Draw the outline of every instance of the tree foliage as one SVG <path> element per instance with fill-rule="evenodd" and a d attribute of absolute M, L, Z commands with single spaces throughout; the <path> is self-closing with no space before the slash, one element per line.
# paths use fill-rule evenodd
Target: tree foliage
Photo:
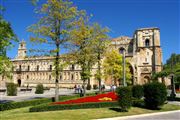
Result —
<path fill-rule="evenodd" d="M 79 15 L 84 13 L 84 11 L 78 11 L 76 6 L 72 5 L 74 4 L 68 0 L 47 0 L 47 2 L 41 5 L 39 9 L 38 8 L 36 12 L 38 13 L 39 17 L 39 18 L 38 22 L 28 27 L 28 31 L 29 31 L 35 34 L 29 39 L 33 42 L 40 43 L 49 44 L 53 45 L 54 49 L 55 50 L 51 50 L 56 54 L 55 65 L 55 75 L 56 79 L 55 83 L 56 87 L 55 96 L 57 102 L 58 100 L 58 83 L 60 67 L 59 56 L 60 48 L 61 48 L 68 43 L 70 32 L 75 25 Z"/>
<path fill-rule="evenodd" d="M 108 54 L 105 55 L 105 59 L 103 63 L 103 65 L 104 75 L 105 79 L 110 78 L 112 79 L 115 85 L 117 85 L 117 82 L 122 83 L 123 75 L 123 66 L 122 55 L 119 54 L 117 50 L 112 50 L 106 53 Z M 131 82 L 129 81 L 131 77 L 131 75 L 130 70 L 128 64 L 129 66 L 127 59 L 126 61 L 126 79 L 127 81 L 125 82 Z"/>
<path fill-rule="evenodd" d="M 93 27 L 89 25 L 89 19 L 86 15 L 82 15 L 78 21 L 76 22 L 77 26 L 71 31 L 71 41 L 72 45 L 71 47 L 73 59 L 76 63 L 80 65 L 82 70 L 81 73 L 81 78 L 83 81 L 83 85 L 85 89 L 86 80 L 90 79 L 91 75 L 91 69 L 93 65 L 94 65 L 96 61 L 95 62 L 95 57 L 96 57 L 93 51 L 93 46 L 92 48 L 93 42 Z"/>
<path fill-rule="evenodd" d="M 157 78 L 162 78 L 166 77 L 172 73 L 175 75 L 175 82 L 180 83 L 180 54 L 177 54 L 173 53 L 170 58 L 166 61 L 166 64 L 164 64 L 163 69 L 163 71 L 153 74 L 152 78 L 155 80 L 157 80 Z"/>
<path fill-rule="evenodd" d="M 13 46 L 12 43 L 14 41 L 18 41 L 16 36 L 12 28 L 10 23 L 5 20 L 2 16 L 1 14 L 0 17 L 0 74 L 2 77 L 3 80 L 6 77 L 11 78 L 12 65 L 9 59 L 6 55 L 6 53 L 7 49 L 11 48 Z M 4 7 L 0 6 L 0 12 L 2 12 L 3 8 Z"/>
<path fill-rule="evenodd" d="M 73 58 L 75 59 L 72 59 L 78 63 L 81 67 L 82 69 L 81 74 L 81 78 L 83 81 L 83 82 L 85 86 L 85 82 L 90 79 L 91 75 L 92 77 L 91 70 L 92 68 L 97 62 L 100 63 L 101 57 L 99 56 L 103 55 L 107 47 L 107 39 L 108 37 L 106 33 L 108 32 L 108 29 L 106 28 L 102 28 L 98 23 L 90 24 L 89 20 L 89 16 L 83 14 L 77 22 L 77 26 L 71 31 L 71 40 L 72 46 L 71 46 Z M 99 71 L 98 73 L 100 73 Z M 100 72 L 100 69 L 99 70 Z"/>
<path fill-rule="evenodd" d="M 96 53 L 97 66 L 98 68 L 96 72 L 95 77 L 97 79 L 99 83 L 99 91 L 100 93 L 102 89 L 101 88 L 102 71 L 101 66 L 102 68 L 102 58 L 103 58 L 105 53 L 106 53 L 108 46 L 109 48 L 110 41 L 107 39 L 109 38 L 107 34 L 109 31 L 109 29 L 107 28 L 102 28 L 99 24 L 95 23 L 94 26 L 94 46 L 93 44 L 94 50 L 93 48 L 95 55 Z"/>

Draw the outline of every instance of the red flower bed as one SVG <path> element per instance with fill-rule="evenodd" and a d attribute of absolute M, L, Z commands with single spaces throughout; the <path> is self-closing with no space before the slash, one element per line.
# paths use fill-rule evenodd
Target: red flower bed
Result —
<path fill-rule="evenodd" d="M 74 104 L 83 103 L 98 102 L 104 102 L 111 101 L 109 102 L 113 101 L 117 101 L 118 97 L 115 92 L 110 92 L 108 93 L 103 94 L 99 94 L 95 96 L 93 96 L 85 97 L 73 100 L 71 100 L 60 102 L 56 102 L 52 103 L 53 105 L 60 104 Z"/>
<path fill-rule="evenodd" d="M 176 89 L 176 92 L 179 93 L 180 93 L 180 89 Z"/>

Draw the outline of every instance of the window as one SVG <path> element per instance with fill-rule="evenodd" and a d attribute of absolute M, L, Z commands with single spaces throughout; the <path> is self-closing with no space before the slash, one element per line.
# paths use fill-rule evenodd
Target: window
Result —
<path fill-rule="evenodd" d="M 49 75 L 49 80 L 51 80 L 51 75 Z"/>
<path fill-rule="evenodd" d="M 123 53 L 125 50 L 122 46 L 119 50 L 120 54 L 124 54 Z"/>
<path fill-rule="evenodd" d="M 72 70 L 76 69 L 75 68 L 74 63 L 72 66 Z"/>
<path fill-rule="evenodd" d="M 62 80 L 62 73 L 60 76 L 60 80 Z"/>
<path fill-rule="evenodd" d="M 27 79 L 29 79 L 29 75 L 27 75 Z"/>
<path fill-rule="evenodd" d="M 27 71 L 30 71 L 30 67 L 29 65 Z"/>
<path fill-rule="evenodd" d="M 52 66 L 51 64 L 49 70 L 52 71 Z"/>
<path fill-rule="evenodd" d="M 74 80 L 74 75 L 72 73 L 71 77 L 71 80 Z"/>
<path fill-rule="evenodd" d="M 19 71 L 21 71 L 21 65 L 19 65 Z"/>
<path fill-rule="evenodd" d="M 39 71 L 39 65 L 37 65 L 37 71 Z"/>
<path fill-rule="evenodd" d="M 150 43 L 149 39 L 146 39 L 145 42 L 145 47 L 149 47 Z"/>

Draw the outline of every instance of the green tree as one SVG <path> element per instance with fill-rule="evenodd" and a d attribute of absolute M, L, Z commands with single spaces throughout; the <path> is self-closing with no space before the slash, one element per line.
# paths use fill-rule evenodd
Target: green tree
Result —
<path fill-rule="evenodd" d="M 123 78 L 123 73 L 122 69 L 123 71 L 122 61 L 123 63 L 122 59 L 122 55 L 119 54 L 117 50 L 112 50 L 108 52 L 107 53 L 103 62 L 103 66 L 104 74 L 105 79 L 109 78 L 110 76 L 111 78 L 116 86 L 117 86 L 117 82 L 119 82 L 119 84 L 123 82 L 121 81 Z M 126 78 L 127 82 L 126 80 L 127 83 L 130 82 L 131 75 L 130 71 L 127 60 L 126 62 Z"/>
<path fill-rule="evenodd" d="M 93 40 L 94 44 L 93 45 L 94 49 L 92 50 L 94 50 L 94 54 L 96 54 L 96 58 L 98 65 L 98 69 L 95 76 L 99 83 L 99 91 L 101 94 L 101 82 L 102 72 L 101 68 L 102 64 L 102 59 L 109 45 L 110 41 L 107 39 L 109 38 L 107 34 L 109 32 L 108 28 L 103 28 L 97 23 L 96 22 L 93 26 L 94 30 L 93 31 L 94 35 L 92 36 L 94 36 Z"/>
<path fill-rule="evenodd" d="M 162 78 L 163 81 L 165 76 L 166 77 L 172 73 L 176 76 L 174 78 L 176 83 L 180 83 L 180 54 L 175 54 L 174 52 L 171 56 L 166 62 L 163 67 L 163 70 L 160 72 L 153 74 L 152 78 L 155 80 L 159 79 L 157 78 Z"/>
<path fill-rule="evenodd" d="M 71 55 L 73 56 L 72 59 L 77 62 L 76 63 L 80 65 L 82 70 L 81 73 L 81 78 L 83 82 L 84 94 L 84 95 L 86 94 L 86 90 L 85 85 L 86 87 L 86 81 L 90 79 L 91 75 L 91 70 L 92 66 L 96 63 L 95 59 L 96 55 L 94 53 L 93 46 L 92 48 L 93 42 L 93 27 L 89 25 L 89 19 L 86 15 L 82 15 L 78 21 L 77 22 L 77 27 L 73 30 L 71 32 L 71 41 L 72 45 L 71 50 L 72 48 L 72 53 Z"/>
<path fill-rule="evenodd" d="M 58 101 L 59 97 L 58 98 L 59 91 L 58 82 L 60 65 L 59 67 L 59 61 L 60 47 L 61 47 L 68 42 L 69 35 L 71 30 L 74 25 L 75 27 L 75 22 L 77 19 L 79 14 L 83 13 L 83 11 L 78 11 L 76 6 L 74 6 L 72 2 L 69 2 L 69 0 L 47 0 L 47 2 L 43 4 L 37 12 L 38 13 L 40 17 L 38 22 L 35 24 L 31 25 L 28 29 L 28 31 L 32 32 L 36 35 L 35 36 L 30 38 L 31 40 L 32 41 L 38 43 L 42 43 L 54 45 L 56 49 L 54 51 L 56 55 L 55 58 L 55 74 L 56 72 L 55 79 L 56 77 L 55 84 L 56 88 L 55 93 L 55 101 Z"/>
<path fill-rule="evenodd" d="M 0 74 L 2 77 L 3 80 L 6 77 L 11 78 L 11 74 L 12 68 L 13 67 L 9 59 L 6 55 L 6 53 L 7 49 L 11 48 L 13 46 L 12 43 L 14 41 L 18 41 L 16 36 L 12 28 L 11 29 L 11 24 L 4 19 L 3 18 L 2 14 L 0 14 Z M 0 8 L 0 13 L 2 13 L 4 9 L 1 5 Z"/>

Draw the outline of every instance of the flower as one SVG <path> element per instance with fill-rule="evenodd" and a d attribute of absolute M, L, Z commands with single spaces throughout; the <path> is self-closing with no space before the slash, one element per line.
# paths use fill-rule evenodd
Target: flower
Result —
<path fill-rule="evenodd" d="M 50 103 L 54 105 L 61 104 L 75 104 L 84 103 L 99 102 L 115 101 L 117 101 L 118 97 L 115 92 L 108 92 L 110 93 L 100 94 L 99 94 L 95 96 L 90 96 L 77 99 L 60 102 L 58 102 Z"/>

